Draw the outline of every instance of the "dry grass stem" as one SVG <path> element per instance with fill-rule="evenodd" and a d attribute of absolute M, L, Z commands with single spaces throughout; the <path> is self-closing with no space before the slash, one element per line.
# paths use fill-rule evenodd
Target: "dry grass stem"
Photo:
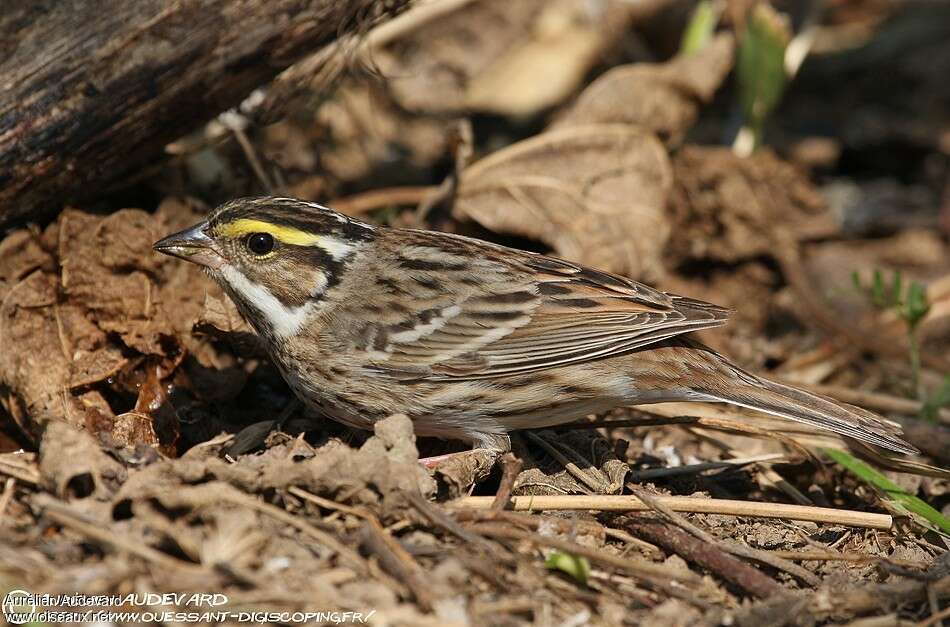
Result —
<path fill-rule="evenodd" d="M 67 506 L 50 499 L 43 499 L 43 513 L 46 518 L 63 527 L 71 530 L 101 545 L 139 557 L 166 569 L 198 573 L 209 574 L 207 568 L 201 565 L 183 561 L 145 545 L 140 539 L 128 538 L 112 529 L 103 528 L 92 522 L 86 520 Z"/>
<path fill-rule="evenodd" d="M 729 515 L 814 522 L 883 530 L 890 530 L 894 521 L 890 515 L 837 509 L 773 503 L 743 501 L 727 499 L 711 499 L 675 496 L 656 497 L 660 503 L 676 512 Z M 634 495 L 556 495 L 552 496 L 516 496 L 512 498 L 512 508 L 516 511 L 584 510 L 609 511 L 649 511 L 651 508 Z M 494 497 L 470 496 L 457 499 L 447 504 L 450 509 L 489 509 Z"/>

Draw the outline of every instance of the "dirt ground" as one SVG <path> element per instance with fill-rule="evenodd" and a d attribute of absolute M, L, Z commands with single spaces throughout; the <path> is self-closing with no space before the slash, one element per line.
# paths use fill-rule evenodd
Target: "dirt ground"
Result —
<path fill-rule="evenodd" d="M 55 220 L 10 229 L 0 243 L 0 588 L 34 593 L 106 595 L 83 608 L 153 613 L 146 616 L 72 621 L 239 624 L 364 622 L 376 625 L 938 625 L 950 618 L 950 542 L 947 530 L 834 462 L 827 451 L 847 451 L 881 469 L 902 490 L 950 517 L 950 116 L 950 9 L 925 0 L 828 0 L 812 26 L 807 57 L 765 126 L 764 145 L 747 157 L 731 147 L 742 120 L 736 70 L 748 2 L 725 1 L 717 32 L 695 53 L 677 53 L 693 2 L 480 1 L 421 19 L 410 10 L 371 52 L 349 49 L 340 75 L 314 77 L 287 118 L 267 126 L 257 124 L 252 101 L 168 146 L 168 159 L 124 188 L 78 208 L 67 201 Z M 838 437 L 733 407 L 675 403 L 614 411 L 579 424 L 513 436 L 514 454 L 492 467 L 476 456 L 426 470 L 417 459 L 461 448 L 455 443 L 415 438 L 409 418 L 393 415 L 363 434 L 303 410 L 227 297 L 196 267 L 151 251 L 154 240 L 193 224 L 224 199 L 266 193 L 304 197 L 376 223 L 456 232 L 566 258 L 734 309 L 731 323 L 698 336 L 745 368 L 870 409 L 901 423 L 921 456 L 886 455 Z M 904 304 L 874 302 L 875 272 L 891 287 L 897 271 L 904 287 L 919 283 L 929 306 L 910 331 Z M 750 505 L 741 515 L 669 510 L 675 497 Z M 810 23 L 809 2 L 774 2 L 798 34 Z M 831 519 L 818 523 L 776 513 L 784 504 L 835 509 Z M 593 497 L 584 509 L 528 507 L 528 498 Z M 645 511 L 615 510 L 605 505 L 613 494 L 642 498 Z M 160 598 L 164 593 L 215 593 L 218 599 Z"/>

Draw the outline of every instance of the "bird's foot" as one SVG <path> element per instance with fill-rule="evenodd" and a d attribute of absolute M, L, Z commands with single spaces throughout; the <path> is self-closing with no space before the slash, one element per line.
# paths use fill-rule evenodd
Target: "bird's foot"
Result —
<path fill-rule="evenodd" d="M 421 458 L 418 460 L 421 465 L 430 470 L 435 468 L 443 463 L 453 459 L 457 459 L 461 456 L 465 456 L 470 455 L 479 449 L 477 449 L 470 451 L 463 451 Z"/>
<path fill-rule="evenodd" d="M 448 483 L 455 486 L 455 491 L 463 495 L 468 489 L 489 476 L 501 454 L 498 450 L 478 448 L 472 450 L 453 453 L 424 458 L 418 460 L 424 467 L 439 474 Z"/>

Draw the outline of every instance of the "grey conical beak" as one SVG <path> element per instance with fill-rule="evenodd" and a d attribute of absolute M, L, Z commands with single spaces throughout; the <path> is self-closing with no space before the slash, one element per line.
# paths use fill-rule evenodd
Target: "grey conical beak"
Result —
<path fill-rule="evenodd" d="M 202 222 L 190 228 L 168 236 L 153 244 L 153 249 L 164 254 L 177 257 L 193 263 L 219 269 L 225 262 L 214 240 L 207 235 L 206 230 L 208 226 L 207 222 Z"/>

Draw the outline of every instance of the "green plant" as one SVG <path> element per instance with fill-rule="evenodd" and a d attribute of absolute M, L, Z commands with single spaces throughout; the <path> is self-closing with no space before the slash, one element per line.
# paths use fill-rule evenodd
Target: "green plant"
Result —
<path fill-rule="evenodd" d="M 546 558 L 545 565 L 548 569 L 559 570 L 567 574 L 580 583 L 586 584 L 588 578 L 591 570 L 589 562 L 586 558 L 565 552 L 554 550 Z"/>
<path fill-rule="evenodd" d="M 761 144 L 766 120 L 781 100 L 789 78 L 785 66 L 785 53 L 792 36 L 787 17 L 777 11 L 766 2 L 759 2 L 750 13 L 741 36 L 737 55 L 736 68 L 740 102 L 744 118 L 744 124 L 733 148 L 741 154 L 749 154 Z"/>
<path fill-rule="evenodd" d="M 699 51 L 710 41 L 718 23 L 722 10 L 722 4 L 713 0 L 701 0 L 696 6 L 693 12 L 681 39 L 680 52 L 684 54 L 690 54 Z"/>
<path fill-rule="evenodd" d="M 918 328 L 919 324 L 931 309 L 926 293 L 926 289 L 921 283 L 913 281 L 905 289 L 901 273 L 896 270 L 889 281 L 885 279 L 884 272 L 875 268 L 869 285 L 864 285 L 857 271 L 852 272 L 852 280 L 856 289 L 865 295 L 872 304 L 880 310 L 893 310 L 906 324 L 908 339 L 908 349 L 911 369 L 913 396 L 921 397 L 919 384 L 920 376 L 920 350 Z"/>
<path fill-rule="evenodd" d="M 936 392 L 929 395 L 924 403 L 920 413 L 920 417 L 931 422 L 936 422 L 938 419 L 938 413 L 941 408 L 946 406 L 950 406 L 950 375 L 946 375 L 943 380 L 941 385 Z"/>
<path fill-rule="evenodd" d="M 917 497 L 908 493 L 881 473 L 867 464 L 845 452 L 833 449 L 823 449 L 823 452 L 850 472 L 879 490 L 892 511 L 912 517 L 917 523 L 950 536 L 950 521 L 938 511 Z"/>

